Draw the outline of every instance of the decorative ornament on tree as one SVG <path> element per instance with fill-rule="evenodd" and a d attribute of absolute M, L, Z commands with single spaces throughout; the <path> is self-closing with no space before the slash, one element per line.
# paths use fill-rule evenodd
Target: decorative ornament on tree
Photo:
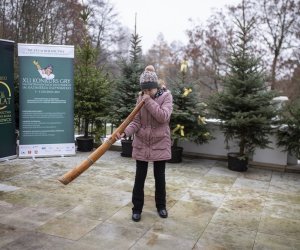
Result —
<path fill-rule="evenodd" d="M 200 125 L 204 124 L 208 124 L 206 122 L 206 118 L 205 117 L 201 117 L 199 114 L 198 119 L 198 124 Z"/>
<path fill-rule="evenodd" d="M 184 126 L 183 126 L 179 124 L 177 124 L 177 126 L 171 131 L 174 133 L 176 133 L 178 131 L 180 134 L 180 136 L 184 137 Z"/>
<path fill-rule="evenodd" d="M 187 73 L 188 64 L 187 60 L 183 60 L 181 64 L 181 66 L 180 71 L 185 74 L 186 73 Z"/>
<path fill-rule="evenodd" d="M 190 88 L 184 88 L 183 98 L 184 97 L 185 97 L 189 95 L 192 91 L 192 89 Z"/>

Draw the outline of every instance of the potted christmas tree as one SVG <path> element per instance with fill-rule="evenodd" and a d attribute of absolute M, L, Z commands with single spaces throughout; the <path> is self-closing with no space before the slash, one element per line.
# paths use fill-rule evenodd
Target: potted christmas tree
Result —
<path fill-rule="evenodd" d="M 131 42 L 131 47 L 129 57 L 129 61 L 125 60 L 122 61 L 121 70 L 121 76 L 117 81 L 112 101 L 110 117 L 114 124 L 119 124 L 124 121 L 134 108 L 136 104 L 137 96 L 140 90 L 139 79 L 141 74 L 143 70 L 141 63 L 142 52 L 140 44 L 141 40 L 139 36 L 136 32 L 136 27 L 134 34 L 132 34 L 130 42 Z M 122 148 L 121 155 L 125 157 L 131 157 L 132 153 L 132 138 L 129 137 L 121 140 Z"/>
<path fill-rule="evenodd" d="M 283 111 L 281 115 L 281 123 L 283 124 L 278 130 L 277 135 L 278 141 L 277 145 L 283 147 L 289 154 L 291 157 L 292 155 L 295 160 L 294 164 L 297 164 L 300 157 L 300 99 L 298 99 L 288 103 L 288 105 L 284 107 Z"/>
<path fill-rule="evenodd" d="M 224 134 L 227 147 L 229 141 L 236 142 L 240 152 L 232 152 L 228 153 L 228 165 L 229 169 L 237 171 L 246 171 L 247 169 L 249 155 L 254 151 L 255 147 L 263 148 L 267 147 L 270 142 L 268 136 L 272 131 L 271 125 L 273 116 L 275 118 L 275 109 L 272 104 L 273 92 L 267 91 L 264 83 L 265 79 L 260 64 L 260 60 L 256 57 L 251 49 L 251 39 L 252 41 L 251 31 L 254 25 L 254 18 L 247 21 L 245 17 L 245 9 L 243 0 L 242 13 L 242 20 L 235 19 L 238 28 L 236 44 L 231 44 L 232 49 L 229 60 L 230 71 L 224 80 L 224 90 L 213 97 L 209 105 L 214 116 L 222 121 L 220 127 Z"/>
<path fill-rule="evenodd" d="M 88 35 L 87 27 L 84 36 L 83 43 L 76 51 L 76 59 L 74 76 L 75 82 L 75 106 L 74 111 L 78 126 L 79 131 L 83 130 L 84 135 L 76 138 L 78 151 L 91 151 L 93 148 L 94 139 L 91 133 L 91 123 L 101 116 L 105 116 L 105 112 L 108 107 L 108 99 L 107 101 L 109 81 L 106 74 L 105 75 L 97 64 L 98 56 L 98 50 L 93 47 L 91 40 Z M 87 25 L 87 20 L 90 12 L 89 8 L 85 8 L 81 16 L 81 17 L 86 27 Z"/>
<path fill-rule="evenodd" d="M 203 102 L 198 102 L 193 89 L 193 85 L 190 83 L 188 83 L 188 77 L 187 62 L 183 61 L 181 68 L 176 81 L 172 82 L 172 84 L 170 88 L 172 93 L 173 99 L 173 111 L 171 117 L 170 124 L 172 140 L 172 159 L 167 162 L 173 163 L 177 163 L 182 161 L 182 156 L 183 148 L 178 146 L 178 142 L 181 140 L 185 140 L 193 142 L 198 143 L 198 144 L 207 142 L 211 137 L 205 122 L 206 106 Z"/>

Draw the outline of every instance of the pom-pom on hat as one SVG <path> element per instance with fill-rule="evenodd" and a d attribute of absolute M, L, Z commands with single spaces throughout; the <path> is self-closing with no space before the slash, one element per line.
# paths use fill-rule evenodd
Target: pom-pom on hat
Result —
<path fill-rule="evenodd" d="M 145 69 L 143 73 L 141 74 L 140 79 L 140 85 L 142 90 L 145 89 L 151 89 L 158 88 L 158 78 L 155 72 L 155 70 L 153 66 L 152 65 L 148 65 Z"/>

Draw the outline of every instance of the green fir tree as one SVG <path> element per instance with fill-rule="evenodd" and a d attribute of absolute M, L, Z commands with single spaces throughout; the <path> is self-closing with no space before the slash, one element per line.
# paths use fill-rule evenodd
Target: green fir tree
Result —
<path fill-rule="evenodd" d="M 278 130 L 278 141 L 277 145 L 282 147 L 292 155 L 296 156 L 299 160 L 300 156 L 300 98 L 289 103 L 288 104 L 284 109 L 281 115 L 282 115 L 281 123 L 283 124 Z"/>
<path fill-rule="evenodd" d="M 126 119 L 127 117 L 135 107 L 138 94 L 140 90 L 140 86 L 139 81 L 140 76 L 143 71 L 143 68 L 141 63 L 142 59 L 141 38 L 137 33 L 135 28 L 134 34 L 132 34 L 130 42 L 131 42 L 131 47 L 129 53 L 129 60 L 122 59 L 121 74 L 120 78 L 116 81 L 116 87 L 114 91 L 112 102 L 112 106 L 110 114 L 112 121 L 115 125 L 119 125 L 122 121 Z"/>
<path fill-rule="evenodd" d="M 268 136 L 272 131 L 272 119 L 276 116 L 274 107 L 272 104 L 272 99 L 275 95 L 274 92 L 267 91 L 265 85 L 265 75 L 260 64 L 260 59 L 255 56 L 250 44 L 252 40 L 251 32 L 254 26 L 254 18 L 246 22 L 245 11 L 243 7 L 241 20 L 236 19 L 236 24 L 238 28 L 237 37 L 237 43 L 231 44 L 232 50 L 229 60 L 230 72 L 225 78 L 225 84 L 224 89 L 221 93 L 217 93 L 211 100 L 210 105 L 212 111 L 215 117 L 221 119 L 221 128 L 224 134 L 227 145 L 229 141 L 234 141 L 238 143 L 240 157 L 246 156 L 250 153 L 254 151 L 255 147 L 264 148 L 268 146 L 269 142 Z"/>
<path fill-rule="evenodd" d="M 74 77 L 75 87 L 75 115 L 79 128 L 79 132 L 83 126 L 84 137 L 88 137 L 92 134 L 91 126 L 96 120 L 106 115 L 108 106 L 108 87 L 110 83 L 108 76 L 98 65 L 97 60 L 98 60 L 99 52 L 93 45 L 86 30 L 84 37 L 83 45 L 76 50 L 76 57 Z M 82 14 L 82 21 L 86 24 L 90 12 L 87 7 Z"/>
<path fill-rule="evenodd" d="M 177 147 L 178 142 L 181 140 L 186 140 L 194 142 L 198 144 L 204 143 L 208 141 L 211 137 L 210 133 L 206 124 L 206 104 L 202 102 L 197 102 L 196 94 L 193 88 L 193 84 L 188 81 L 188 77 L 187 62 L 183 61 L 181 68 L 176 81 L 172 82 L 171 89 L 172 94 L 173 98 L 173 111 L 171 116 L 170 125 L 172 135 L 173 147 Z"/>

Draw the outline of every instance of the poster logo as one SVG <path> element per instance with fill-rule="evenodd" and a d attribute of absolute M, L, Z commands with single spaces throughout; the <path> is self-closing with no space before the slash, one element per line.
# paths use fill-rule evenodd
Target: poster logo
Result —
<path fill-rule="evenodd" d="M 7 106 L 11 104 L 11 91 L 8 85 L 5 83 L 1 81 L 0 82 L 0 110 L 3 110 L 8 107 Z"/>

